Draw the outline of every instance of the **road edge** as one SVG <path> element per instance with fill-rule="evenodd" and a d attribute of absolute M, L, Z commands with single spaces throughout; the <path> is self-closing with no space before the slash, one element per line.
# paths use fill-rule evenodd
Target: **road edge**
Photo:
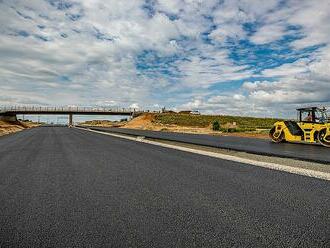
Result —
<path fill-rule="evenodd" d="M 311 177 L 324 180 L 330 181 L 330 173 L 321 172 L 307 169 L 288 166 L 275 163 L 265 162 L 258 161 L 250 159 L 237 157 L 235 156 L 218 153 L 207 151 L 200 150 L 176 145 L 160 143 L 160 142 L 148 140 L 143 137 L 133 137 L 125 135 L 99 131 L 86 128 L 75 127 L 73 128 L 110 136 L 143 143 L 160 146 L 163 147 L 178 150 L 196 154 L 227 160 L 246 164 L 265 168 L 289 173 L 299 175 Z"/>
<path fill-rule="evenodd" d="M 167 141 L 174 142 L 180 142 L 188 144 L 197 145 L 214 148 L 223 149 L 234 151 L 241 152 L 263 156 L 277 157 L 282 158 L 293 159 L 293 160 L 309 162 L 314 163 L 326 164 L 330 164 L 330 162 L 329 161 L 325 161 L 319 158 L 318 159 L 314 158 L 312 159 L 308 157 L 297 157 L 293 155 L 283 154 L 275 154 L 271 152 L 267 152 L 248 150 L 236 147 L 229 147 L 225 146 L 220 143 L 217 146 L 205 144 L 201 144 L 197 142 L 185 141 L 186 142 L 176 140 L 174 139 L 162 137 L 156 137 L 156 138 L 148 135 L 142 134 L 140 136 L 144 136 L 149 139 L 154 139 Z M 109 130 L 101 130 L 97 127 L 82 127 L 84 128 L 88 128 L 93 130 L 102 131 L 100 132 L 118 133 L 123 135 L 134 136 L 139 136 L 136 134 L 132 134 L 124 132 Z M 158 131 L 146 130 L 152 132 L 156 132 Z M 126 128 L 118 128 L 120 129 L 127 130 Z M 303 145 L 308 145 L 306 144 L 300 144 Z M 136 130 L 139 131 L 143 131 L 141 130 Z"/>

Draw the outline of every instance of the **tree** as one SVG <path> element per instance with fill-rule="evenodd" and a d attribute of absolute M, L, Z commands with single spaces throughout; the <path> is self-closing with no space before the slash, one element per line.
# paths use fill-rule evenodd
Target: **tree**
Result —
<path fill-rule="evenodd" d="M 220 129 L 220 124 L 218 120 L 217 120 L 213 122 L 212 129 L 215 131 L 219 131 Z"/>

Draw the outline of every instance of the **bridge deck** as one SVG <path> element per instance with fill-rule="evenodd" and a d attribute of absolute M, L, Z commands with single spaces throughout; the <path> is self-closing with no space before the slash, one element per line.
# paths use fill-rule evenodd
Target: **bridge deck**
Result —
<path fill-rule="evenodd" d="M 27 114 L 52 114 L 61 115 L 61 114 L 65 115 L 69 114 L 84 115 L 135 115 L 149 111 L 136 110 L 131 108 L 101 108 L 79 107 L 5 107 L 1 108 L 0 106 L 0 115 L 10 115 Z"/>

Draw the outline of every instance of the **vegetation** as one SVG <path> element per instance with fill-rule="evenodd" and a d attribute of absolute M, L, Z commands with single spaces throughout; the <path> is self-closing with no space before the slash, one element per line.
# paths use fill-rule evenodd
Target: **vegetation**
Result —
<path fill-rule="evenodd" d="M 107 120 L 89 120 L 91 121 L 86 121 L 79 124 L 82 125 L 92 125 L 90 126 L 97 125 L 110 125 L 114 122 Z"/>
<path fill-rule="evenodd" d="M 256 131 L 256 128 L 220 128 L 220 131 L 228 133 L 243 132 L 247 132 Z"/>
<path fill-rule="evenodd" d="M 220 130 L 226 132 L 233 132 L 252 131 L 258 129 L 270 129 L 273 125 L 278 119 L 268 118 L 243 117 L 239 116 L 226 116 L 204 115 L 178 114 L 174 113 L 165 113 L 163 114 L 156 114 L 154 121 L 158 123 L 182 126 L 199 127 L 208 127 L 212 125 L 217 121 L 219 125 Z M 225 128 L 225 124 L 231 124 L 236 123 L 235 127 Z M 221 122 L 221 129 L 220 127 Z"/>
<path fill-rule="evenodd" d="M 212 125 L 212 129 L 215 131 L 219 131 L 220 130 L 220 126 L 219 121 L 215 120 Z"/>

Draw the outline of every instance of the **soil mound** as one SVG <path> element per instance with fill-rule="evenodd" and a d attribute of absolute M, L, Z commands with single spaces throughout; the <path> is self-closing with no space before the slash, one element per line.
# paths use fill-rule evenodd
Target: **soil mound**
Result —
<path fill-rule="evenodd" d="M 154 122 L 153 122 L 155 118 L 154 114 L 150 113 L 146 114 L 144 114 L 137 117 L 133 119 L 123 126 L 125 128 L 142 129 L 146 130 L 147 129 L 152 129 L 156 128 L 156 126 Z"/>

